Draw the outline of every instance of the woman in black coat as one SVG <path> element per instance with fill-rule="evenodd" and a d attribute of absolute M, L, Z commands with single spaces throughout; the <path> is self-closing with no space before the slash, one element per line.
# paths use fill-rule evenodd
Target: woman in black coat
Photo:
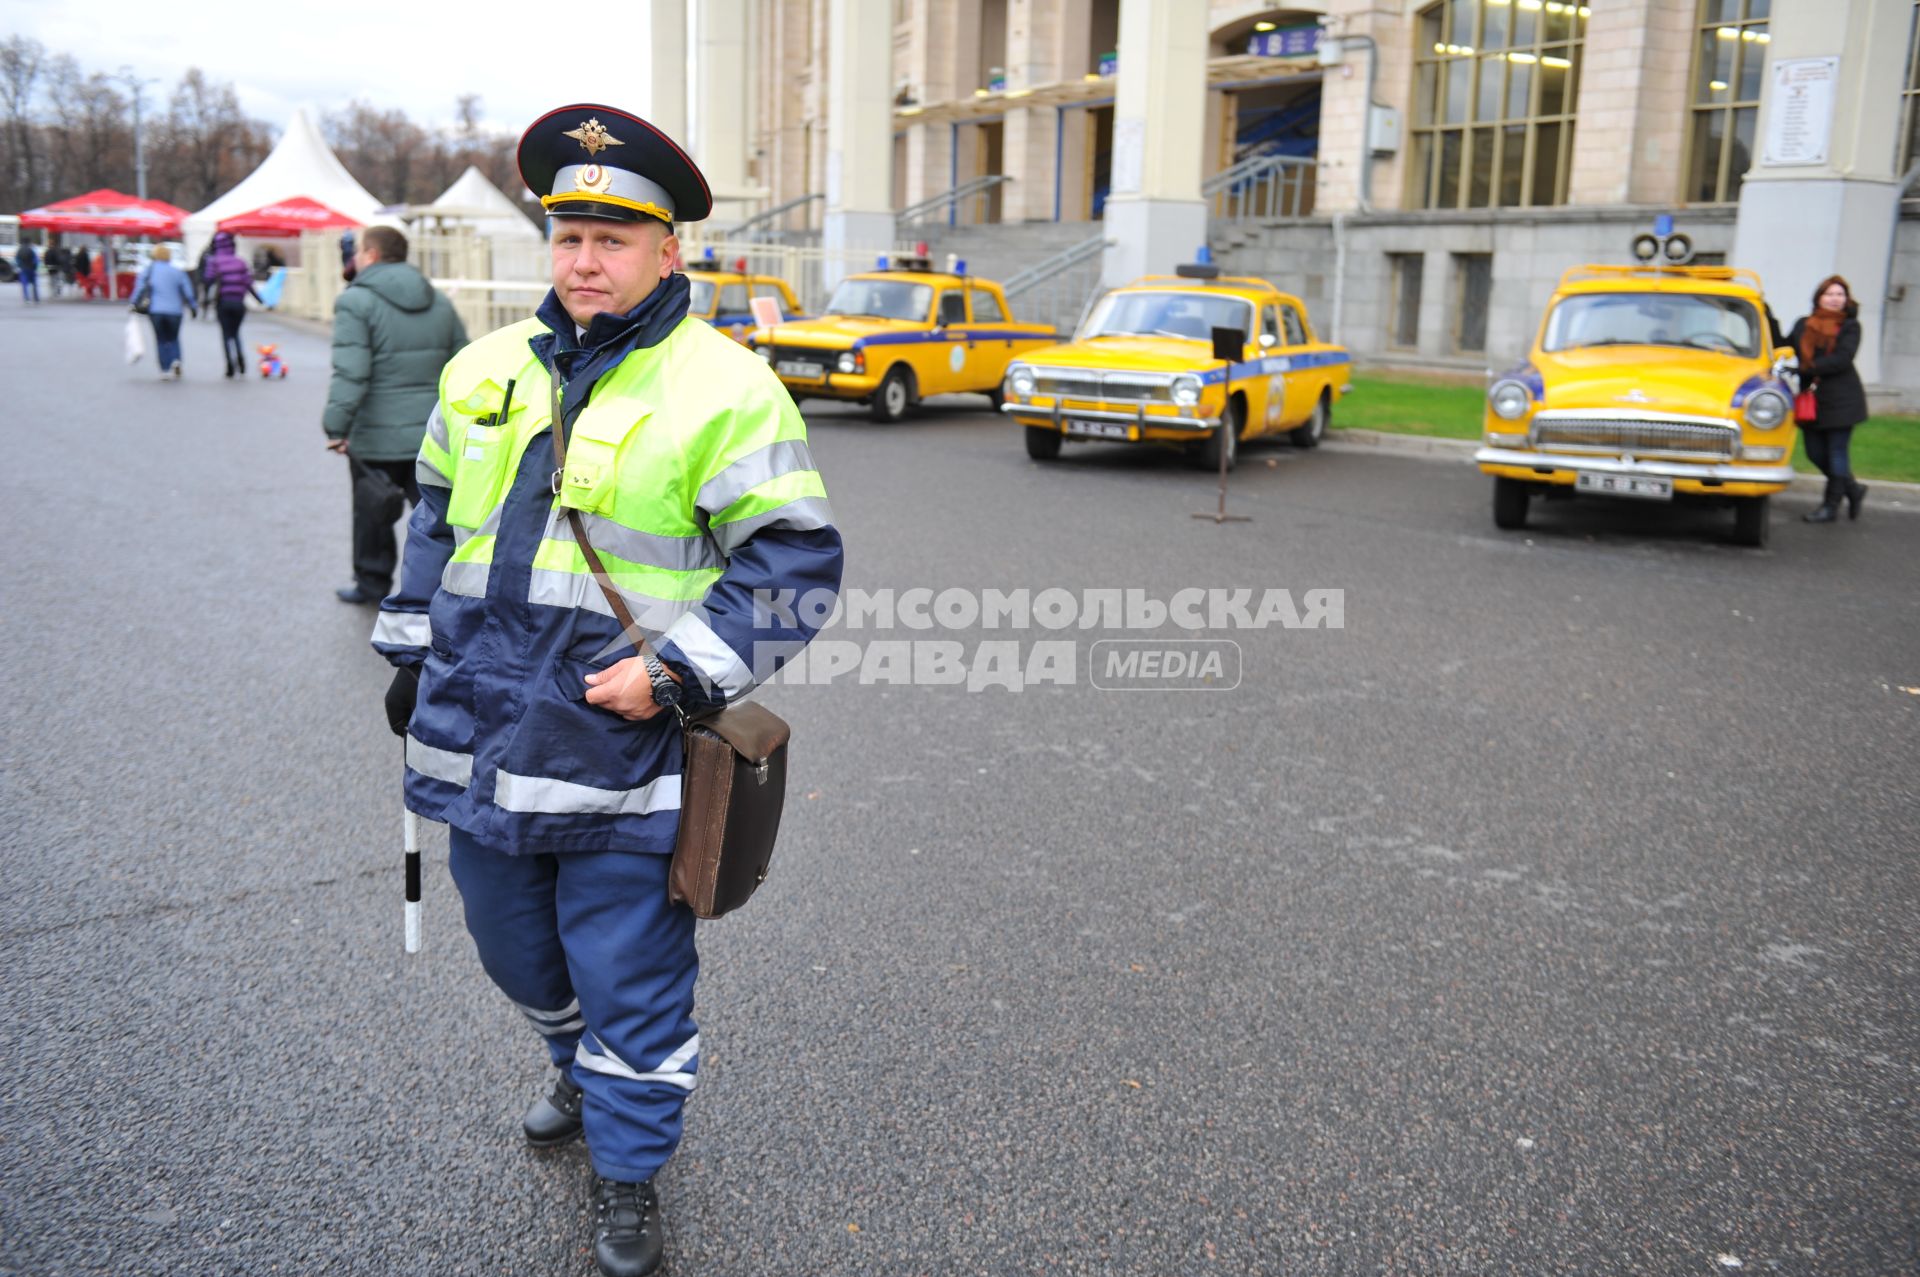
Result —
<path fill-rule="evenodd" d="M 1817 407 L 1815 421 L 1801 423 L 1808 457 L 1828 477 L 1822 504 L 1803 518 L 1809 523 L 1834 522 L 1841 500 L 1846 500 L 1849 519 L 1856 518 L 1868 489 L 1853 478 L 1849 454 L 1852 430 L 1868 416 L 1866 393 L 1853 363 L 1862 339 L 1856 304 L 1844 279 L 1836 275 L 1825 280 L 1815 289 L 1813 312 L 1795 323 L 1788 340 L 1797 356 L 1801 389 L 1813 391 Z"/>

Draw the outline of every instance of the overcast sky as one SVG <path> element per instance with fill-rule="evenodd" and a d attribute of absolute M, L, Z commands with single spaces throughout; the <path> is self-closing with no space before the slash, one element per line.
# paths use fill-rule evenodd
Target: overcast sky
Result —
<path fill-rule="evenodd" d="M 70 53 L 85 70 L 116 73 L 124 66 L 161 82 L 148 88 L 148 104 L 160 106 L 187 68 L 198 66 L 214 80 L 233 83 L 244 110 L 279 127 L 300 106 L 318 116 L 360 98 L 382 109 L 398 107 L 423 125 L 451 125 L 458 96 L 479 93 L 486 127 L 516 134 L 544 110 L 582 100 L 604 102 L 643 114 L 651 111 L 647 66 L 648 0 L 623 0 L 592 6 L 473 0 L 428 4 L 399 0 L 195 0 L 163 6 L 148 0 L 0 0 L 0 30 L 37 39 L 52 53 Z"/>

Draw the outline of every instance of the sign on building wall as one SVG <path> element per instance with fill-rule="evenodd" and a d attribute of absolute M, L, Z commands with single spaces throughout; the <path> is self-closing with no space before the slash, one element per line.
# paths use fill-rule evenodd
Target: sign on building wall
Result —
<path fill-rule="evenodd" d="M 1249 38 L 1247 53 L 1254 56 L 1277 57 L 1311 56 L 1316 53 L 1320 44 L 1321 28 L 1316 24 L 1255 33 Z"/>
<path fill-rule="evenodd" d="M 1832 57 L 1775 60 L 1771 67 L 1772 81 L 1762 161 L 1765 166 L 1819 166 L 1827 162 L 1833 115 L 1835 85 L 1840 58 Z"/>

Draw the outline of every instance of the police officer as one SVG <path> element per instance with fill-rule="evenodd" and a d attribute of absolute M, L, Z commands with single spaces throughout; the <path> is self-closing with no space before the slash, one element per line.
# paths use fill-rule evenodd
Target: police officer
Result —
<path fill-rule="evenodd" d="M 704 219 L 712 205 L 705 179 L 677 145 L 639 117 L 605 105 L 574 105 L 546 114 L 519 142 L 519 171 L 551 217 L 552 288 L 533 317 L 475 340 L 447 364 L 416 468 L 422 497 L 412 517 L 399 588 L 383 603 L 372 641 L 398 669 L 388 711 L 406 737 L 405 797 L 411 811 L 450 824 L 450 866 L 483 967 L 544 1042 L 559 1074 L 525 1117 L 526 1138 L 541 1147 L 585 1136 L 596 1174 L 594 1247 L 600 1270 L 618 1277 L 652 1272 L 662 1260 L 661 1213 L 652 1182 L 681 1137 L 682 1107 L 697 1081 L 701 1044 L 691 1015 L 697 963 L 691 912 L 668 903 L 666 878 L 678 823 L 682 745 L 675 713 L 738 699 L 813 636 L 809 608 L 754 606 L 761 590 L 831 600 L 839 585 L 843 552 L 797 409 L 762 359 L 688 314 L 689 282 L 676 271 L 675 221 Z M 646 639 L 622 632 L 573 535 L 571 509 Z M 566 463 L 557 467 L 551 429 L 561 430 Z"/>

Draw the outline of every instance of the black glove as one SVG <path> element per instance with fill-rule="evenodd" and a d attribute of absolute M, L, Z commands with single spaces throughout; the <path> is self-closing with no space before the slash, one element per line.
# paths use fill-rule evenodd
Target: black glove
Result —
<path fill-rule="evenodd" d="M 413 666 L 401 666 L 396 668 L 394 677 L 385 694 L 385 710 L 391 730 L 397 736 L 406 736 L 418 696 L 419 678 L 418 669 Z"/>

